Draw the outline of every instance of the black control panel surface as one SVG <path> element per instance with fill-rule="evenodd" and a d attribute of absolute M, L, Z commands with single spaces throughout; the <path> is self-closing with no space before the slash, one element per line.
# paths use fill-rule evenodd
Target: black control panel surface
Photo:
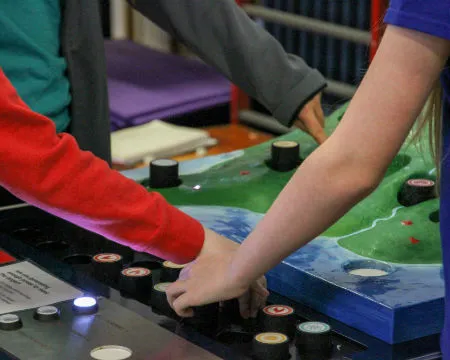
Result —
<path fill-rule="evenodd" d="M 99 307 L 111 315 L 120 314 L 121 327 L 132 333 L 136 315 L 147 325 L 146 335 L 149 339 L 158 338 L 158 329 L 163 328 L 187 341 L 176 343 L 181 352 L 175 357 L 151 357 L 155 351 L 147 349 L 149 357 L 131 357 L 131 359 L 176 359 L 193 358 L 181 351 L 190 345 L 199 350 L 206 350 L 203 355 L 235 360 L 256 358 L 317 360 L 324 359 L 408 360 L 417 359 L 440 359 L 438 335 L 392 346 L 349 327 L 299 304 L 274 294 L 268 299 L 272 307 L 261 311 L 257 319 L 244 320 L 239 317 L 236 301 L 230 301 L 196 309 L 196 316 L 191 319 L 179 319 L 171 310 L 166 301 L 164 290 L 167 283 L 176 279 L 178 267 L 147 254 L 137 253 L 126 247 L 110 242 L 102 237 L 79 228 L 31 207 L 22 207 L 0 212 L 0 247 L 19 259 L 32 261 L 53 274 L 99 300 Z M 117 322 L 109 323 L 103 314 L 95 325 L 97 334 L 102 334 L 102 344 L 117 344 Z M 0 345 L 8 358 L 15 359 L 7 344 L 17 341 L 26 341 L 10 330 L 0 330 Z M 59 326 L 61 319 L 46 324 L 48 338 L 59 330 L 56 339 L 73 337 L 67 327 Z M 20 314 L 24 326 L 35 315 L 36 308 Z M 78 319 L 71 312 L 70 303 L 64 303 L 61 314 L 71 314 L 69 319 Z M 37 353 L 33 359 L 53 359 L 43 350 L 33 350 Z M 81 346 L 75 343 L 67 343 L 68 349 Z M 39 326 L 40 322 L 33 318 L 32 326 Z M 99 315 L 91 314 L 84 318 L 95 317 Z"/>

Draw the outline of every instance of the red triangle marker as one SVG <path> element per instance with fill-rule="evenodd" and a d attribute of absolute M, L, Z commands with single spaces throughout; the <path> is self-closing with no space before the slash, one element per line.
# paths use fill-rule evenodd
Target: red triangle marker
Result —
<path fill-rule="evenodd" d="M 412 244 L 415 244 L 420 243 L 420 240 L 417 239 L 413 237 L 410 237 L 409 239 Z"/>

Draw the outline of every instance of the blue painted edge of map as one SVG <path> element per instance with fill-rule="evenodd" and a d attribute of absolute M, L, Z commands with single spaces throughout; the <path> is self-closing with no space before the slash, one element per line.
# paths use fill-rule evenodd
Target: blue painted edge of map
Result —
<path fill-rule="evenodd" d="M 333 318 L 390 344 L 403 342 L 438 333 L 441 331 L 444 311 L 444 287 L 442 267 L 435 265 L 405 265 L 378 263 L 389 268 L 391 272 L 386 276 L 369 278 L 352 275 L 346 271 L 346 266 L 350 263 L 369 260 L 340 247 L 334 239 L 317 238 L 287 258 L 267 274 L 270 290 L 308 306 Z M 181 210 L 197 219 L 205 226 L 237 242 L 242 242 L 264 216 L 244 209 L 215 206 L 179 206 Z"/>

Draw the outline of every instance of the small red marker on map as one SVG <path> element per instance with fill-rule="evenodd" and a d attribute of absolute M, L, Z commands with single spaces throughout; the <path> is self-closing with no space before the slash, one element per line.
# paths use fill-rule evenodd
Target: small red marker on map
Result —
<path fill-rule="evenodd" d="M 413 237 L 410 237 L 409 239 L 412 244 L 415 244 L 420 243 L 420 240 L 417 239 Z"/>
<path fill-rule="evenodd" d="M 240 175 L 249 175 L 250 173 L 250 171 L 246 170 L 242 170 L 244 171 L 240 171 Z"/>
<path fill-rule="evenodd" d="M 408 226 L 413 225 L 413 222 L 410 220 L 404 220 L 400 222 L 403 224 L 401 225 Z"/>

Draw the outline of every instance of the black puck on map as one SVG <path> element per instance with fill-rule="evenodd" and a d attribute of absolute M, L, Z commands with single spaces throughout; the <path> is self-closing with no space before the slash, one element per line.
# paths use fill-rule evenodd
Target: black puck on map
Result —
<path fill-rule="evenodd" d="M 264 307 L 258 314 L 259 327 L 262 331 L 269 332 L 277 332 L 285 334 L 292 338 L 295 333 L 295 325 L 296 321 L 294 309 L 291 307 L 284 305 L 275 305 L 277 304 Z"/>
<path fill-rule="evenodd" d="M 398 195 L 398 200 L 401 205 L 406 206 L 412 206 L 428 200 L 432 199 L 436 197 L 435 188 L 435 183 L 433 180 L 421 178 L 408 179 L 403 185 Z"/>
<path fill-rule="evenodd" d="M 23 327 L 22 321 L 18 315 L 14 314 L 3 314 L 5 315 L 0 315 L 0 330 L 9 331 L 17 330 Z"/>
<path fill-rule="evenodd" d="M 269 162 L 270 167 L 274 170 L 282 172 L 285 172 L 293 170 L 300 164 L 300 147 L 298 143 L 294 141 L 280 140 L 272 143 L 271 148 L 271 158 Z"/>
<path fill-rule="evenodd" d="M 332 339 L 332 333 L 331 328 L 328 324 L 320 322 L 304 322 L 296 325 L 296 332 L 295 345 L 299 354 L 302 359 L 320 359 L 327 358 L 331 353 L 333 348 Z"/>
<path fill-rule="evenodd" d="M 128 296 L 135 297 L 141 300 L 150 298 L 152 286 L 152 273 L 149 269 L 142 267 L 129 267 L 124 269 L 120 272 L 119 287 L 120 290 L 123 295 Z"/>
<path fill-rule="evenodd" d="M 162 265 L 161 272 L 161 282 L 173 282 L 177 281 L 181 271 L 185 266 L 186 265 L 176 264 L 174 263 L 169 261 L 165 261 Z"/>
<path fill-rule="evenodd" d="M 94 255 L 92 259 L 93 269 L 93 273 L 96 279 L 97 279 L 108 284 L 115 284 L 119 279 L 121 271 L 123 267 L 123 258 L 121 255 L 113 253 L 102 253 Z"/>
<path fill-rule="evenodd" d="M 152 287 L 151 298 L 151 305 L 154 311 L 158 312 L 164 315 L 173 317 L 177 317 L 175 311 L 171 308 L 167 298 L 166 291 L 168 287 L 173 283 L 170 282 L 163 282 L 156 284 Z"/>
<path fill-rule="evenodd" d="M 151 161 L 149 168 L 150 173 L 149 174 L 150 183 L 149 184 L 151 188 L 165 188 L 176 187 L 180 185 L 181 181 L 179 177 L 179 165 L 177 161 L 170 159 L 159 159 Z"/>
<path fill-rule="evenodd" d="M 257 360 L 285 360 L 290 358 L 289 347 L 289 337 L 285 334 L 274 332 L 263 332 L 265 333 L 260 333 L 253 337 L 252 346 L 252 357 Z"/>

